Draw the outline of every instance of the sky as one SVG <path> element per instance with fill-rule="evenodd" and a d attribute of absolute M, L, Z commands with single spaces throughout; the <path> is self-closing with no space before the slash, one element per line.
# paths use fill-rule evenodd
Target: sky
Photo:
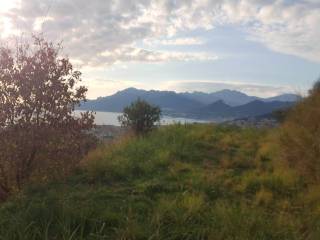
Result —
<path fill-rule="evenodd" d="M 120 90 L 130 87 L 161 90 L 213 92 L 224 89 L 238 90 L 256 96 L 267 97 L 289 92 L 304 94 L 320 76 L 320 0 L 0 0 L 0 39 L 3 44 L 16 36 L 27 35 L 33 33 L 42 33 L 47 40 L 62 43 L 64 47 L 63 54 L 69 57 L 74 66 L 83 73 L 83 84 L 88 87 L 88 98 L 110 95 Z"/>

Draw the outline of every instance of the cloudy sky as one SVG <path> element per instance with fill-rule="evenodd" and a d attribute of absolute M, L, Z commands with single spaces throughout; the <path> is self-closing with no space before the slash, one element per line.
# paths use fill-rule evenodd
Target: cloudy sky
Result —
<path fill-rule="evenodd" d="M 48 40 L 63 41 L 64 52 L 83 73 L 84 84 L 89 88 L 89 98 L 108 95 L 128 87 L 151 89 L 186 91 L 203 91 L 210 92 L 226 88 L 240 90 L 252 95 L 271 96 L 285 92 L 305 92 L 320 75 L 320 0 L 0 0 L 0 38 L 5 41 L 17 35 L 42 32 Z"/>

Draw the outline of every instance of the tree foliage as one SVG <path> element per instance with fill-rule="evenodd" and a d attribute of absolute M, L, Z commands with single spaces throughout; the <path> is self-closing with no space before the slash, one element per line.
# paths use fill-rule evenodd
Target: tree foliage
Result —
<path fill-rule="evenodd" d="M 85 149 L 91 144 L 85 136 L 84 130 L 89 130 L 93 125 L 94 117 L 92 113 L 87 112 L 83 114 L 79 118 L 75 118 L 73 112 L 75 108 L 81 101 L 85 101 L 86 88 L 77 84 L 81 81 L 81 73 L 74 70 L 68 58 L 59 57 L 61 46 L 46 41 L 39 37 L 34 37 L 32 44 L 24 43 L 19 43 L 15 49 L 0 47 L 0 194 L 20 189 L 24 182 L 36 177 L 47 178 L 47 174 L 66 173 L 86 150 Z"/>
<path fill-rule="evenodd" d="M 135 133 L 139 135 L 144 134 L 148 132 L 153 129 L 156 123 L 160 121 L 161 111 L 161 109 L 157 106 L 152 105 L 147 102 L 146 101 L 139 98 L 137 100 L 133 102 L 130 106 L 125 107 L 123 113 L 118 119 L 122 126 L 126 127 L 130 127 Z"/>

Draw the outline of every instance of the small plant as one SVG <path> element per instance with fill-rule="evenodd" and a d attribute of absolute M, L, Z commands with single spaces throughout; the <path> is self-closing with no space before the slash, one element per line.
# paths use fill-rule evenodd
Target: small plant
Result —
<path fill-rule="evenodd" d="M 123 115 L 119 116 L 118 119 L 122 126 L 131 128 L 137 135 L 142 135 L 148 132 L 154 128 L 155 124 L 160 122 L 161 110 L 158 106 L 155 106 L 150 104 L 144 100 L 143 100 L 139 98 L 137 100 L 132 103 L 131 104 L 131 105 L 124 108 Z"/>

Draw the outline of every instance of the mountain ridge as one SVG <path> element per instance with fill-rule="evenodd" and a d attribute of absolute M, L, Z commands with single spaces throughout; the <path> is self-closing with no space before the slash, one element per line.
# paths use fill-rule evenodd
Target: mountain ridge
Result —
<path fill-rule="evenodd" d="M 90 100 L 82 104 L 78 109 L 85 110 L 119 112 L 123 111 L 123 108 L 138 98 L 140 98 L 160 107 L 165 115 L 184 117 L 190 117 L 200 119 L 219 119 L 224 118 L 231 119 L 241 117 L 247 117 L 256 116 L 260 114 L 266 114 L 278 109 L 290 107 L 293 103 L 299 99 L 299 96 L 294 94 L 282 94 L 274 97 L 266 98 L 262 98 L 248 95 L 239 91 L 226 89 L 212 93 L 194 92 L 190 93 L 190 92 L 179 93 L 172 91 L 149 90 L 145 90 L 134 88 L 129 88 L 119 91 L 112 95 L 104 97 L 100 97 L 94 100 Z"/>

